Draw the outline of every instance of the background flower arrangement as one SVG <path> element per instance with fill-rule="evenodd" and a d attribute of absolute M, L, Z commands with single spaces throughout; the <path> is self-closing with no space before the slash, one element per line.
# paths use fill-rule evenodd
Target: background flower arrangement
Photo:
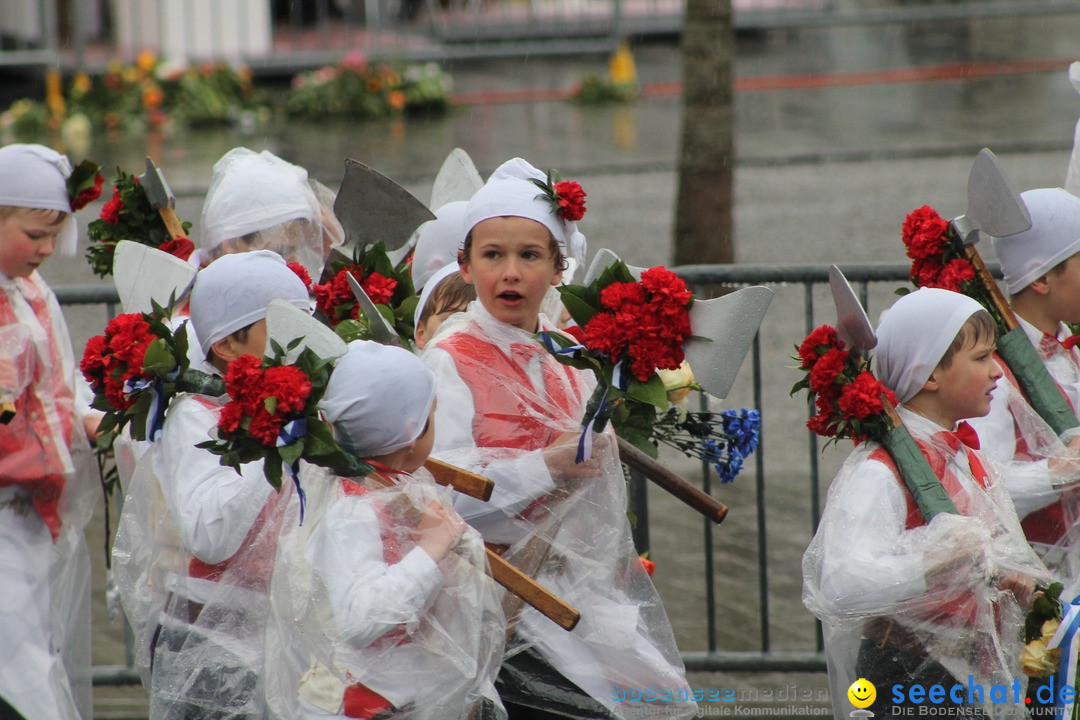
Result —
<path fill-rule="evenodd" d="M 355 119 L 365 119 L 397 114 L 440 113 L 446 110 L 451 83 L 449 76 L 434 63 L 397 68 L 389 65 L 370 66 L 361 53 L 349 53 L 338 65 L 326 66 L 294 77 L 285 105 L 288 116 L 316 120 L 331 117 Z"/>

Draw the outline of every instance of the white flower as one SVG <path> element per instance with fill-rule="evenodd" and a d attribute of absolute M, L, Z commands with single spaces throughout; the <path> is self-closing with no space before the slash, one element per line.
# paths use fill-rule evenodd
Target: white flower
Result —
<path fill-rule="evenodd" d="M 677 370 L 657 370 L 667 392 L 669 402 L 675 405 L 684 404 L 690 391 L 697 388 L 693 372 L 685 359 Z"/>

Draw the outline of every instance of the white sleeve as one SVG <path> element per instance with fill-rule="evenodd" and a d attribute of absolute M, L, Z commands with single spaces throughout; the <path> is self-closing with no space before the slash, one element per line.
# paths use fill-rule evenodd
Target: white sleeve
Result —
<path fill-rule="evenodd" d="M 396 628 L 414 629 L 430 600 L 442 583 L 442 574 L 435 562 L 421 547 L 414 547 L 398 562 L 392 565 L 385 562 L 378 516 L 366 496 L 347 496 L 335 502 L 311 537 L 306 555 L 314 571 L 321 577 L 329 595 L 338 629 L 342 638 L 359 647 L 364 647 Z"/>
<path fill-rule="evenodd" d="M 833 493 L 829 499 L 828 524 L 823 523 L 820 530 L 823 534 L 821 581 L 821 595 L 832 600 L 836 613 L 844 615 L 886 614 L 901 602 L 920 597 L 926 593 L 922 553 L 901 541 L 905 531 L 907 508 L 905 492 L 892 470 L 878 461 L 866 460 L 857 469 L 857 485 L 846 485 L 847 493 Z"/>
<path fill-rule="evenodd" d="M 486 502 L 455 492 L 454 509 L 488 541 L 511 544 L 528 534 L 514 517 L 534 501 L 554 492 L 555 484 L 547 468 L 541 451 L 517 451 L 504 448 L 477 448 L 472 430 L 475 411 L 471 391 L 458 374 L 452 357 L 445 350 L 429 345 L 422 356 L 425 363 L 435 374 L 437 399 L 435 419 L 436 439 L 432 455 L 439 459 L 488 477 L 494 484 L 491 499 Z"/>
<path fill-rule="evenodd" d="M 262 461 L 243 464 L 239 474 L 232 468 L 220 464 L 220 457 L 194 445 L 214 438 L 218 413 L 189 396 L 175 401 L 170 408 L 160 440 L 161 448 L 155 470 L 158 475 L 167 507 L 177 522 L 185 546 L 195 557 L 209 564 L 219 563 L 237 552 L 273 490 L 264 477 Z"/>

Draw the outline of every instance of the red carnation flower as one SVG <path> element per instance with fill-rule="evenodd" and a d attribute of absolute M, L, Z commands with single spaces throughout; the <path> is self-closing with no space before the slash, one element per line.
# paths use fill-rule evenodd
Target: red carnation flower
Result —
<path fill-rule="evenodd" d="M 104 354 L 106 350 L 106 339 L 102 334 L 91 338 L 87 342 L 80 365 L 80 369 L 86 379 L 96 391 L 100 389 L 104 382 L 105 368 Z"/>
<path fill-rule="evenodd" d="M 586 211 L 585 202 L 586 194 L 578 182 L 572 181 L 562 181 L 554 183 L 554 191 L 558 207 L 555 214 L 568 221 L 576 221 L 581 219 Z"/>
<path fill-rule="evenodd" d="M 263 392 L 266 397 L 274 397 L 276 401 L 275 415 L 284 416 L 297 413 L 303 411 L 312 388 L 310 380 L 304 372 L 295 366 L 276 366 L 267 369 L 263 374 Z"/>
<path fill-rule="evenodd" d="M 925 205 L 907 214 L 902 226 L 902 241 L 906 247 L 910 247 L 917 236 L 933 238 L 943 236 L 949 224 L 942 219 L 938 212 L 931 207 Z"/>
<path fill-rule="evenodd" d="M 571 337 L 580 344 L 585 344 L 585 335 L 584 331 L 579 325 L 574 324 L 563 328 L 563 332 Z"/>
<path fill-rule="evenodd" d="M 975 269 L 967 259 L 956 258 L 948 262 L 941 270 L 937 277 L 935 286 L 956 292 L 962 292 L 963 284 L 975 279 Z"/>
<path fill-rule="evenodd" d="M 652 296 L 650 303 L 656 306 L 671 306 L 683 308 L 692 300 L 692 293 L 688 290 L 684 281 L 672 272 L 661 266 L 650 268 L 641 274 L 641 283 Z"/>
<path fill-rule="evenodd" d="M 265 446 L 271 447 L 275 446 L 283 424 L 283 419 L 279 417 L 271 415 L 263 409 L 258 409 L 255 413 L 250 422 L 248 429 L 249 434 Z"/>
<path fill-rule="evenodd" d="M 800 366 L 804 369 L 810 369 L 824 353 L 819 351 L 819 346 L 835 347 L 842 350 L 844 346 L 838 339 L 835 328 L 828 325 L 822 325 L 811 332 L 799 347 L 798 353 L 802 362 Z"/>
<path fill-rule="evenodd" d="M 883 392 L 887 392 L 885 387 L 870 371 L 862 371 L 853 382 L 845 386 L 837 402 L 840 410 L 847 417 L 862 420 L 872 415 L 880 414 L 884 409 L 881 398 Z"/>
<path fill-rule="evenodd" d="M 288 267 L 301 279 L 305 286 L 310 292 L 312 284 L 312 281 L 310 276 L 306 269 L 296 261 L 288 263 Z"/>
<path fill-rule="evenodd" d="M 602 289 L 600 293 L 600 301 L 604 308 L 617 311 L 625 305 L 644 305 L 648 300 L 644 287 L 638 283 L 631 283 L 615 282 Z"/>
<path fill-rule="evenodd" d="M 103 184 L 105 179 L 101 174 L 96 174 L 94 180 L 94 185 L 81 191 L 71 202 L 71 208 L 73 212 L 81 209 L 91 202 L 95 200 L 100 196 Z"/>
<path fill-rule="evenodd" d="M 120 214 L 124 207 L 123 201 L 120 196 L 120 191 L 118 187 L 114 186 L 114 192 L 112 197 L 104 205 L 100 215 L 101 219 L 110 224 L 115 225 L 119 224 Z"/>
<path fill-rule="evenodd" d="M 186 237 L 174 238 L 162 243 L 157 249 L 170 254 L 182 260 L 188 260 L 190 256 L 194 251 L 194 244 Z"/>
<path fill-rule="evenodd" d="M 829 386 L 834 384 L 839 374 L 844 368 L 849 356 L 847 351 L 833 347 L 828 350 L 814 365 L 810 371 L 810 388 L 811 392 L 819 393 Z"/>
<path fill-rule="evenodd" d="M 397 283 L 395 279 L 386 277 L 376 272 L 372 272 L 369 277 L 363 281 L 362 286 L 374 304 L 385 304 L 390 302 L 393 296 Z"/>
<path fill-rule="evenodd" d="M 585 345 L 591 350 L 595 350 L 606 354 L 614 360 L 621 355 L 626 346 L 626 339 L 620 327 L 616 321 L 615 316 L 609 313 L 598 313 L 587 322 L 584 328 Z"/>

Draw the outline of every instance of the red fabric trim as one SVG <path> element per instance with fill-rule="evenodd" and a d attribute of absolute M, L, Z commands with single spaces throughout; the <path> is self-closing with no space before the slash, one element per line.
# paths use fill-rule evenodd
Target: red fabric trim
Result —
<path fill-rule="evenodd" d="M 344 716 L 351 718 L 359 718 L 368 720 L 388 712 L 393 711 L 394 707 L 388 700 L 360 683 L 357 683 L 346 687 L 344 694 Z"/>

